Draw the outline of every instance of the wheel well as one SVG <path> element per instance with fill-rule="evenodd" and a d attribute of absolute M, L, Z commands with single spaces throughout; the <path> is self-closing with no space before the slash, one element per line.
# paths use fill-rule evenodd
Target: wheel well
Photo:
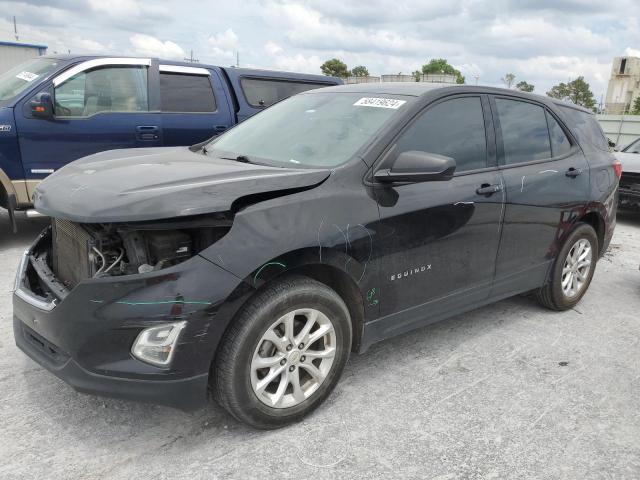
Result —
<path fill-rule="evenodd" d="M 347 274 L 336 268 L 328 265 L 317 265 L 306 265 L 295 268 L 286 272 L 286 274 L 297 274 L 306 276 L 324 284 L 336 291 L 344 301 L 349 311 L 351 319 L 353 336 L 352 341 L 352 351 L 358 351 L 360 344 L 362 335 L 364 319 L 364 304 L 362 296 L 359 289 L 356 284 Z"/>
<path fill-rule="evenodd" d="M 598 213 L 594 212 L 590 212 L 585 215 L 578 220 L 581 222 L 586 223 L 592 226 L 597 234 L 598 242 L 598 254 L 602 254 L 601 249 L 604 244 L 605 230 L 605 224 L 603 219 Z"/>
<path fill-rule="evenodd" d="M 5 210 L 8 206 L 8 196 L 6 191 L 3 185 L 0 182 L 0 207 L 5 208 Z"/>

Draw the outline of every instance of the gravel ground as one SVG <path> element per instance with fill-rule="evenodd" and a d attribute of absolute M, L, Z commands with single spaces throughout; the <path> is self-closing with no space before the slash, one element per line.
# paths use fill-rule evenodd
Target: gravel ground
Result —
<path fill-rule="evenodd" d="M 19 255 L 47 221 L 20 219 L 20 235 L 9 235 L 5 212 L 0 217 L 0 479 L 112 479 L 151 478 L 262 479 L 407 478 L 640 479 L 640 260 L 640 217 L 620 217 L 612 246 L 598 266 L 591 288 L 577 308 L 560 314 L 544 310 L 530 299 L 519 296 L 373 346 L 365 355 L 352 357 L 334 394 L 315 414 L 295 426 L 271 432 L 254 431 L 234 421 L 214 403 L 205 410 L 188 414 L 166 408 L 93 397 L 77 393 L 22 354 L 14 345 L 11 322 L 11 292 Z"/>

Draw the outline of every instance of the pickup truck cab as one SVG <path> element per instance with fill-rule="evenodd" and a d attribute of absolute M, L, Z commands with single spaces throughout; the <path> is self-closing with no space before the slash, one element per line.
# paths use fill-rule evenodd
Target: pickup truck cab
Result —
<path fill-rule="evenodd" d="M 31 208 L 33 191 L 41 180 L 73 160 L 105 150 L 137 147 L 182 146 L 196 144 L 224 131 L 279 100 L 306 90 L 343 83 L 339 79 L 325 76 L 239 68 L 231 68 L 145 58 L 126 58 L 83 56 L 44 56 L 26 62 L 0 76 L 0 205 L 10 211 Z"/>

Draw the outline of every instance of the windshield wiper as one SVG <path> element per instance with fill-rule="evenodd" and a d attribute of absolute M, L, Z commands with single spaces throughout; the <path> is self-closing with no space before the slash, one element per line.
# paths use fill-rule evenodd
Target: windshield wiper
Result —
<path fill-rule="evenodd" d="M 267 164 L 259 162 L 256 161 L 249 158 L 248 156 L 244 155 L 239 155 L 235 157 L 218 157 L 220 158 L 228 160 L 235 161 L 242 163 L 252 164 L 259 165 L 267 165 Z"/>

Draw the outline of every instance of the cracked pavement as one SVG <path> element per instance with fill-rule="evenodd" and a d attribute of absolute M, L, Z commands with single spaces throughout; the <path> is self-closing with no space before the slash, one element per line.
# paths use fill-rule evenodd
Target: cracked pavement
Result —
<path fill-rule="evenodd" d="M 528 297 L 515 297 L 378 344 L 362 356 L 352 356 L 334 393 L 318 411 L 300 423 L 274 432 L 255 431 L 235 421 L 213 402 L 204 410 L 188 414 L 167 408 L 83 395 L 76 392 L 21 353 L 13 343 L 11 294 L 18 257 L 48 220 L 19 218 L 20 234 L 10 234 L 6 211 L 0 217 L 0 478 L 5 479 L 181 479 L 262 479 L 407 478 L 640 479 L 640 233 L 640 215 L 620 215 L 610 250 L 598 264 L 591 287 L 578 307 L 562 314 L 543 309 Z"/>

